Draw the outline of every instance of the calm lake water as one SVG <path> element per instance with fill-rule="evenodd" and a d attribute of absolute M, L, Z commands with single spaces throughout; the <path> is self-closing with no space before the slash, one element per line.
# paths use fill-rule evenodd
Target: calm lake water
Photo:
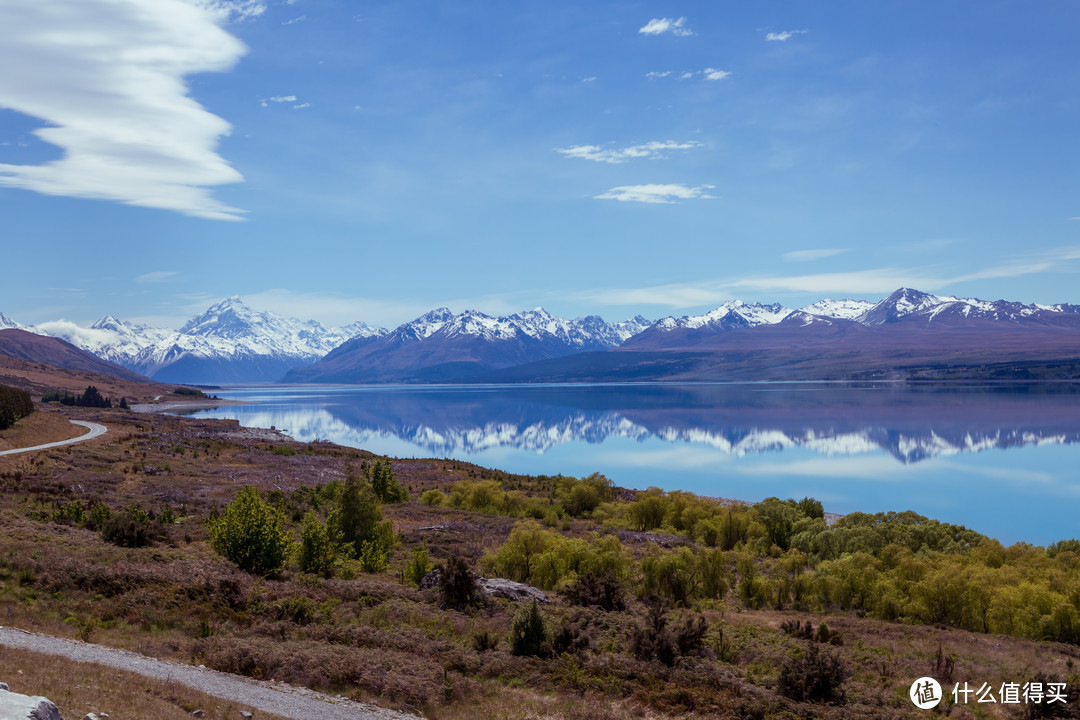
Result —
<path fill-rule="evenodd" d="M 939 520 L 962 524 L 1009 543 L 1020 541 L 1043 544 L 1080 535 L 1080 387 L 1047 385 L 911 387 L 893 385 L 769 384 L 418 387 L 270 386 L 231 388 L 216 392 L 221 397 L 254 403 L 194 413 L 199 416 L 237 419 L 244 426 L 280 428 L 301 442 L 321 439 L 400 457 L 449 457 L 520 473 L 581 476 L 600 471 L 622 487 L 680 489 L 706 495 L 757 501 L 770 496 L 819 498 L 831 512 L 911 510 Z"/>

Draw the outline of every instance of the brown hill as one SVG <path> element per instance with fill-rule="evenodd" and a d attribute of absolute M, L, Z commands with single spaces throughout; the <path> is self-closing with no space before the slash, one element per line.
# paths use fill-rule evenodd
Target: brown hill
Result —
<path fill-rule="evenodd" d="M 98 387 L 102 394 L 113 398 L 126 397 L 130 400 L 148 400 L 171 391 L 172 387 L 155 383 L 136 373 L 93 356 L 59 339 L 44 337 L 16 329 L 0 330 L 0 383 L 24 389 L 36 395 L 57 390 L 81 393 L 89 384 Z"/>

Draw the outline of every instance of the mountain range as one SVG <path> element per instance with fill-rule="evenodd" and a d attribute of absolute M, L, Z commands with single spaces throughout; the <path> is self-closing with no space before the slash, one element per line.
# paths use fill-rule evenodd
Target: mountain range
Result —
<path fill-rule="evenodd" d="M 440 307 L 390 331 L 358 322 L 339 329 L 250 309 L 237 296 L 217 303 L 176 330 L 153 328 L 106 316 L 87 328 L 62 320 L 26 327 L 0 313 L 0 329 L 12 328 L 62 339 L 100 358 L 159 381 L 209 384 L 263 382 L 376 383 L 652 381 L 881 378 L 944 375 L 963 367 L 1008 377 L 1030 377 L 1047 371 L 1047 364 L 1065 364 L 1068 375 L 1080 364 L 1080 305 L 1044 305 L 938 296 L 903 287 L 879 302 L 825 299 L 796 310 L 778 305 L 730 301 L 703 315 L 662 318 L 654 322 L 640 316 L 613 324 L 593 315 L 567 321 L 540 308 L 500 318 L 470 310 L 457 314 Z"/>

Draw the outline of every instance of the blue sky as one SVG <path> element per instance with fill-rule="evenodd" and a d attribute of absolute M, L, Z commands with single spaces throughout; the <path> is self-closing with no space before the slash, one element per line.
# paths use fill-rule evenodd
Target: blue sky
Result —
<path fill-rule="evenodd" d="M 1075 2 L 789 2 L 579 3 L 290 0 L 6 0 L 0 11 L 0 204 L 5 272 L 0 311 L 25 324 L 63 318 L 86 324 L 105 314 L 171 327 L 227 295 L 241 295 L 251 306 L 338 325 L 357 320 L 390 327 L 439 305 L 503 314 L 540 305 L 567 318 L 596 312 L 609 320 L 700 313 L 730 298 L 799 306 L 827 296 L 878 299 L 902 284 L 941 294 L 1038 302 L 1080 302 L 1080 63 Z"/>

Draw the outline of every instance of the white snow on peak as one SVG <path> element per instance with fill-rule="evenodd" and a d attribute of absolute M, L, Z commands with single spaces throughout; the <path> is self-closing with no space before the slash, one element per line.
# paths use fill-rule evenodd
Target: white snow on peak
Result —
<path fill-rule="evenodd" d="M 0 314 L 0 329 L 26 329 L 24 326 L 9 318 L 1 312 Z"/>
<path fill-rule="evenodd" d="M 678 328 L 697 329 L 722 323 L 733 315 L 738 317 L 752 327 L 762 325 L 779 323 L 793 311 L 779 304 L 766 305 L 759 303 L 745 303 L 741 300 L 727 301 L 715 309 L 702 315 L 663 318 L 654 325 L 661 330 L 672 330 Z"/>
<path fill-rule="evenodd" d="M 803 313 L 837 319 L 855 320 L 875 305 L 869 301 L 847 299 L 837 300 L 826 298 L 800 309 Z"/>

